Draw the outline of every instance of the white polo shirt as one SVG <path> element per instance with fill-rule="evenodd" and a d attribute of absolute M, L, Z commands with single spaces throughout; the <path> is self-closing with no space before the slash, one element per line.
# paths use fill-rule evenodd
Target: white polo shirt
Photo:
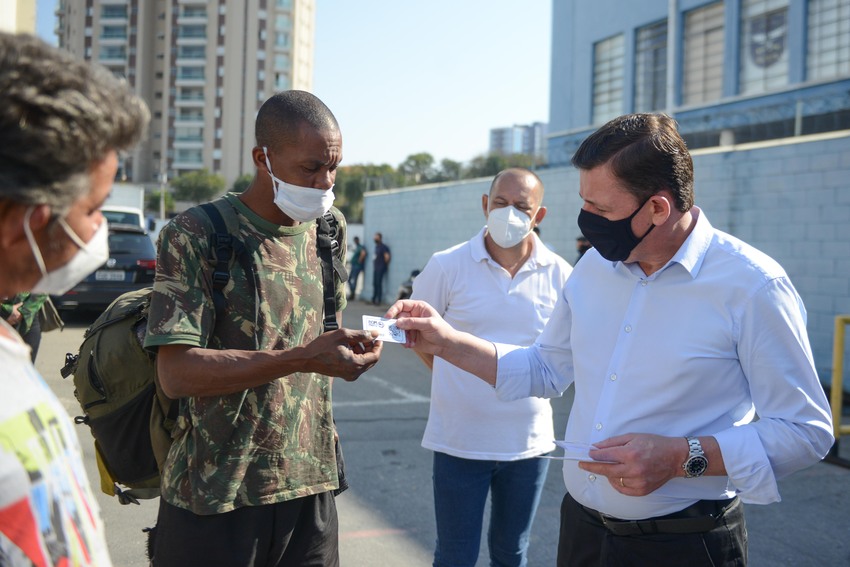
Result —
<path fill-rule="evenodd" d="M 560 292 L 572 269 L 566 261 L 549 250 L 534 234 L 533 253 L 513 278 L 488 253 L 484 244 L 484 228 L 475 237 L 464 243 L 434 254 L 424 269 L 414 280 L 412 298 L 428 302 L 455 328 L 490 341 L 528 346 L 533 343 L 548 321 Z M 532 457 L 555 450 L 551 405 L 547 399 L 532 398 L 510 401 L 499 400 L 493 387 L 473 375 L 459 369 L 436 356 L 433 367 L 430 412 L 422 444 L 425 448 L 466 459 L 508 461 Z"/>

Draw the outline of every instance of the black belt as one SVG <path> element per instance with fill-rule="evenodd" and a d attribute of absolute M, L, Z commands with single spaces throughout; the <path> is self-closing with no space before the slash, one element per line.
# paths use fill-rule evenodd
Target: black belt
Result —
<path fill-rule="evenodd" d="M 613 534 L 619 536 L 630 536 L 652 534 L 679 534 L 704 533 L 713 529 L 718 521 L 726 512 L 730 508 L 739 502 L 738 497 L 725 500 L 701 500 L 685 509 L 665 516 L 640 520 L 625 520 L 616 518 L 579 504 L 583 510 L 599 521 Z"/>

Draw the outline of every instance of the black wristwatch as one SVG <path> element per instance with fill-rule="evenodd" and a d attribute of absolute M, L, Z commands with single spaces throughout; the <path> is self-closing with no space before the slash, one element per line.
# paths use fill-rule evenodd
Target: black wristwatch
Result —
<path fill-rule="evenodd" d="M 706 457 L 699 441 L 696 437 L 686 437 L 689 447 L 689 454 L 687 459 L 682 466 L 684 470 L 686 478 L 694 478 L 702 476 L 708 468 L 708 461 Z"/>

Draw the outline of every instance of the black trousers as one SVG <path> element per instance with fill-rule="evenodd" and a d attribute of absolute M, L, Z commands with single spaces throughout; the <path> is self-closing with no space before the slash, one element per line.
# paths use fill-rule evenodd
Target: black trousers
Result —
<path fill-rule="evenodd" d="M 660 533 L 623 536 L 614 535 L 603 525 L 598 516 L 590 513 L 567 494 L 562 501 L 560 533 L 557 563 L 559 567 L 744 567 L 747 563 L 747 535 L 742 503 L 738 499 L 716 523 L 715 528 L 703 533 L 683 534 Z M 677 516 L 673 514 L 662 518 Z"/>
<path fill-rule="evenodd" d="M 244 507 L 226 513 L 204 516 L 170 505 L 161 498 L 156 526 L 149 535 L 149 550 L 152 567 L 183 567 L 196 565 L 207 567 L 339 567 L 338 536 L 338 520 L 334 497 L 330 491 L 275 504 Z"/>

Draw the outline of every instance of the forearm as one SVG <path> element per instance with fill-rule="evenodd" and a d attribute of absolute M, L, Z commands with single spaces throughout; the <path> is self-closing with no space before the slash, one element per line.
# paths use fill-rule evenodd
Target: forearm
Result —
<path fill-rule="evenodd" d="M 297 372 L 309 372 L 312 359 L 303 346 L 285 350 L 265 351 L 219 350 L 179 345 L 160 346 L 157 361 L 157 370 L 160 382 L 166 394 L 172 398 L 192 396 L 213 396 L 229 394 L 260 386 L 280 377 Z"/>
<path fill-rule="evenodd" d="M 436 355 L 463 370 L 473 374 L 489 384 L 495 387 L 498 367 L 497 351 L 494 344 L 465 332 L 455 331 L 450 339 L 440 350 Z"/>

